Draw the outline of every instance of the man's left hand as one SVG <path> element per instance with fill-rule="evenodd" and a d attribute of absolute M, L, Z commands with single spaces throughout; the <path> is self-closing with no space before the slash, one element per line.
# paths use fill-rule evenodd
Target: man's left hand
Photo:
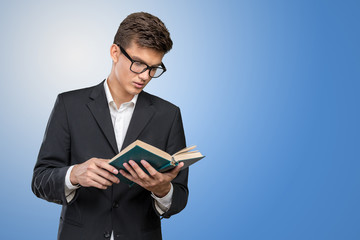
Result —
<path fill-rule="evenodd" d="M 149 174 L 145 173 L 138 164 L 134 161 L 130 159 L 129 163 L 124 163 L 123 165 L 129 173 L 123 170 L 120 170 L 120 173 L 125 177 L 141 186 L 154 194 L 158 197 L 163 197 L 167 195 L 171 188 L 170 182 L 177 176 L 181 168 L 184 164 L 182 162 L 172 170 L 164 173 L 157 172 L 146 160 L 141 160 L 141 163 L 148 172 Z"/>

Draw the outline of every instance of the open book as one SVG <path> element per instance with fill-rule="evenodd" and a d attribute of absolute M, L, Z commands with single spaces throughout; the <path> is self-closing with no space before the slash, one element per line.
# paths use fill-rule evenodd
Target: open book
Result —
<path fill-rule="evenodd" d="M 165 172 L 174 168 L 181 162 L 184 162 L 182 169 L 186 168 L 205 157 L 198 150 L 192 151 L 196 146 L 185 148 L 179 151 L 171 156 L 171 155 L 155 147 L 140 140 L 137 140 L 131 144 L 124 149 L 118 154 L 112 158 L 109 164 L 113 166 L 119 170 L 122 169 L 127 171 L 123 165 L 123 163 L 133 160 L 147 173 L 147 171 L 140 162 L 142 160 L 146 160 L 155 169 L 160 172 Z M 120 180 L 120 182 L 126 183 L 132 186 L 133 182 L 128 179 L 123 177 L 120 173 L 116 175 Z"/>

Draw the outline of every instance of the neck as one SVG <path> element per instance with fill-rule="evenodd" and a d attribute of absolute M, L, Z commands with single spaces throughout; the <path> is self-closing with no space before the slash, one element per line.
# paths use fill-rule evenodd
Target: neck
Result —
<path fill-rule="evenodd" d="M 112 76 L 110 75 L 107 80 L 106 80 L 111 94 L 113 99 L 115 102 L 117 107 L 119 108 L 121 104 L 131 101 L 134 96 L 130 94 L 123 90 L 119 84 L 118 85 L 117 81 L 113 80 Z"/>

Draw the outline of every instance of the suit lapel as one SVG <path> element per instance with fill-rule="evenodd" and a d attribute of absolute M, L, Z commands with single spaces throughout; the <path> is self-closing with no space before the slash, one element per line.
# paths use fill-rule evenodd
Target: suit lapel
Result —
<path fill-rule="evenodd" d="M 115 154 L 119 152 L 117 147 L 115 135 L 112 122 L 111 119 L 110 112 L 107 101 L 104 88 L 103 81 L 102 83 L 95 87 L 90 95 L 90 99 L 93 99 L 87 105 L 95 119 L 100 128 L 114 151 Z"/>
<path fill-rule="evenodd" d="M 136 140 L 142 131 L 155 113 L 155 109 L 153 105 L 151 100 L 151 96 L 147 93 L 143 91 L 139 94 L 138 98 L 128 129 L 123 143 L 122 148 L 123 149 Z"/>

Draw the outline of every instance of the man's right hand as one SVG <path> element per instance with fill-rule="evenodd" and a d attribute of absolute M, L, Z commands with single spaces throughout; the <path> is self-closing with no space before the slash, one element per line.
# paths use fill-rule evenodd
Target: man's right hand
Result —
<path fill-rule="evenodd" d="M 74 166 L 70 174 L 70 180 L 73 185 L 79 184 L 84 187 L 95 187 L 101 189 L 106 189 L 114 183 L 118 183 L 120 182 L 118 178 L 113 174 L 118 174 L 118 170 L 112 166 L 108 164 L 109 160 L 107 159 L 91 158 L 85 162 Z"/>

